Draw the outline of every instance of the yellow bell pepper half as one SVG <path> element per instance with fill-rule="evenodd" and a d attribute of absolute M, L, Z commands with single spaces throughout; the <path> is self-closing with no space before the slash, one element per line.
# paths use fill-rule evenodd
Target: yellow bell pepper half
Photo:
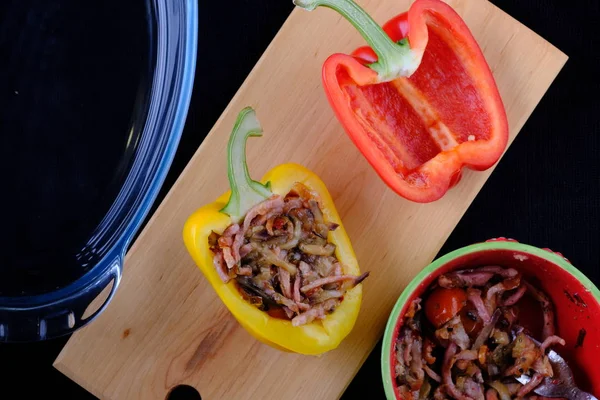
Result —
<path fill-rule="evenodd" d="M 323 320 L 317 320 L 308 324 L 294 327 L 291 321 L 272 317 L 260 309 L 244 300 L 234 279 L 226 284 L 220 278 L 213 264 L 213 253 L 210 249 L 208 238 L 212 231 L 221 234 L 233 222 L 244 216 L 239 214 L 235 219 L 223 212 L 231 196 L 231 190 L 222 195 L 214 202 L 200 208 L 191 215 L 186 222 L 183 231 L 184 242 L 191 256 L 223 302 L 241 325 L 257 339 L 279 350 L 309 355 L 318 355 L 336 348 L 351 331 L 358 316 L 362 298 L 362 284 L 357 285 L 346 293 L 340 305 Z M 303 166 L 291 163 L 276 166 L 261 179 L 262 187 L 270 190 L 272 194 L 286 195 L 298 181 L 319 195 L 325 219 L 340 226 L 329 233 L 328 241 L 336 245 L 336 257 L 342 263 L 345 274 L 361 275 L 353 248 L 334 205 L 333 200 L 322 180 L 315 174 Z M 240 114 L 239 119 L 255 117 L 252 109 L 246 108 Z M 246 136 L 260 136 L 256 131 Z M 242 160 L 245 164 L 245 153 Z M 246 208 L 255 204 L 248 204 Z"/>

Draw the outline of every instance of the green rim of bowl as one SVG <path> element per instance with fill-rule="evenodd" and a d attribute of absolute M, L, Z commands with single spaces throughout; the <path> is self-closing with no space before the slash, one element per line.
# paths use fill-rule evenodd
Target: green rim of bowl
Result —
<path fill-rule="evenodd" d="M 600 302 L 600 291 L 586 276 L 570 263 L 562 257 L 550 251 L 522 243 L 498 240 L 470 245 L 453 251 L 439 258 L 430 264 L 425 268 L 415 277 L 411 281 L 403 291 L 397 301 L 388 319 L 383 338 L 381 358 L 381 370 L 383 383 L 387 400 L 396 400 L 396 395 L 394 389 L 394 384 L 391 379 L 391 367 L 390 356 L 392 348 L 392 342 L 395 328 L 401 312 L 405 304 L 415 290 L 424 279 L 443 265 L 456 258 L 472 253 L 479 252 L 485 250 L 509 250 L 527 253 L 547 260 L 559 266 L 568 272 L 581 282 L 584 287 L 595 297 L 596 301 Z"/>

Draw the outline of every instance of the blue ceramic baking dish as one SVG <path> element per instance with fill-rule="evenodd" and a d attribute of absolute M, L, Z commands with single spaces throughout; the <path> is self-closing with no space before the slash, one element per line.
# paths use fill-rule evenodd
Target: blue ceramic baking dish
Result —
<path fill-rule="evenodd" d="M 0 6 L 0 179 L 1 206 L 0 253 L 0 342 L 38 341 L 71 333 L 93 320 L 104 310 L 119 286 L 126 251 L 153 204 L 170 167 L 183 129 L 191 97 L 196 59 L 197 35 L 197 4 L 195 0 L 142 0 L 87 2 L 76 0 L 4 0 Z"/>

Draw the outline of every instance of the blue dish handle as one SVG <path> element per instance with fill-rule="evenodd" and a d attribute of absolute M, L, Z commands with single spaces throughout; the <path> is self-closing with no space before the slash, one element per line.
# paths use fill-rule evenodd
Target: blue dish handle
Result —
<path fill-rule="evenodd" d="M 95 319 L 107 306 L 114 296 L 121 279 L 122 269 L 122 257 L 118 257 L 112 261 L 110 267 L 91 285 L 79 294 L 74 301 L 72 321 L 66 321 L 74 326 L 66 326 L 65 333 L 71 333 Z M 91 313 L 87 310 L 94 305 L 96 300 L 102 301 Z M 105 290 L 110 290 L 104 299 L 99 298 Z"/>
<path fill-rule="evenodd" d="M 62 298 L 53 304 L 47 304 L 33 305 L 25 309 L 17 304 L 18 312 L 11 312 L 11 307 L 4 307 L 0 312 L 0 342 L 28 342 L 48 339 L 70 334 L 92 321 L 104 310 L 116 292 L 122 274 L 123 256 L 114 256 L 106 260 L 110 266 L 104 270 L 100 276 L 86 287 Z M 108 293 L 105 298 L 99 298 L 106 289 Z M 91 312 L 87 309 L 91 306 L 95 307 Z M 102 302 L 94 305 L 95 301 Z"/>

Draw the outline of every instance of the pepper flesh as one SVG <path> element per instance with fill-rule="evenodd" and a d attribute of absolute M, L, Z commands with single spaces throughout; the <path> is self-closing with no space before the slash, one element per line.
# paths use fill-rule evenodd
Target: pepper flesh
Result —
<path fill-rule="evenodd" d="M 359 48 L 350 55 L 333 53 L 324 63 L 322 73 L 323 85 L 330 104 L 350 138 L 385 183 L 398 194 L 411 201 L 426 203 L 440 199 L 448 190 L 459 182 L 463 166 L 478 171 L 487 170 L 498 161 L 507 146 L 508 138 L 508 125 L 505 110 L 492 73 L 476 41 L 459 15 L 448 5 L 439 0 L 416 0 L 408 11 L 388 21 L 381 30 L 352 0 L 295 0 L 296 5 L 309 10 L 322 6 L 333 8 L 350 20 L 370 45 Z M 378 30 L 385 33 L 385 38 L 377 34 Z"/>
<path fill-rule="evenodd" d="M 184 242 L 191 256 L 220 298 L 235 318 L 249 333 L 262 342 L 280 350 L 310 355 L 317 355 L 336 348 L 353 328 L 358 315 L 362 299 L 362 283 L 347 291 L 341 304 L 323 320 L 296 327 L 292 326 L 291 321 L 272 317 L 246 301 L 240 292 L 234 280 L 224 284 L 213 265 L 213 254 L 209 247 L 208 237 L 213 231 L 220 234 L 234 221 L 231 216 L 223 212 L 231 197 L 231 190 L 222 195 L 214 202 L 198 209 L 186 221 L 183 231 Z M 303 166 L 291 162 L 274 167 L 261 179 L 262 184 L 274 194 L 285 196 L 296 182 L 300 182 L 319 195 L 323 209 L 324 218 L 328 221 L 339 225 L 335 231 L 329 232 L 328 241 L 336 245 L 335 256 L 342 263 L 345 274 L 360 275 L 359 267 L 351 244 L 326 186 L 318 176 Z"/>

